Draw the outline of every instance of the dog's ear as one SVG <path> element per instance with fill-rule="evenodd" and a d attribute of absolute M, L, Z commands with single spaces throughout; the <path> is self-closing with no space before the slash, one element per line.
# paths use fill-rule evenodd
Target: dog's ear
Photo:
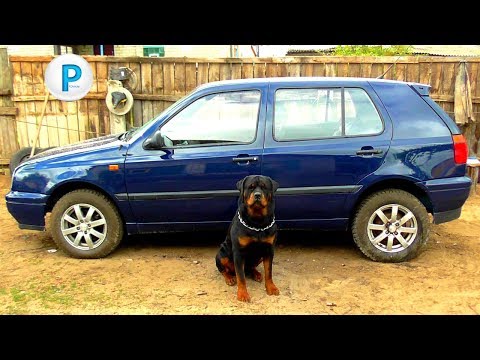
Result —
<path fill-rule="evenodd" d="M 248 176 L 240 180 L 236 183 L 236 187 L 240 192 L 240 197 L 243 197 L 243 185 Z"/>
<path fill-rule="evenodd" d="M 269 177 L 270 180 L 272 185 L 273 191 L 274 192 L 278 189 L 279 185 L 279 183 L 278 182 L 274 180 Z"/>

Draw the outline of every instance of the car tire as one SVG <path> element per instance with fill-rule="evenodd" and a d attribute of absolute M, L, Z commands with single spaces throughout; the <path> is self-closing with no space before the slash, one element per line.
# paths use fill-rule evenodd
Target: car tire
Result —
<path fill-rule="evenodd" d="M 9 166 L 10 172 L 12 175 L 15 169 L 15 168 L 23 162 L 29 159 L 31 153 L 32 147 L 25 147 L 16 152 L 11 156 Z M 43 151 L 48 150 L 46 149 L 36 148 L 34 154 L 35 155 Z"/>
<path fill-rule="evenodd" d="M 402 262 L 416 257 L 424 248 L 428 240 L 429 232 L 429 220 L 426 208 L 415 196 L 405 191 L 396 189 L 386 189 L 373 194 L 364 199 L 358 208 L 352 223 L 352 234 L 355 243 L 362 253 L 372 260 L 380 262 Z"/>
<path fill-rule="evenodd" d="M 71 257 L 85 259 L 95 259 L 105 257 L 115 250 L 122 240 L 124 231 L 122 219 L 115 205 L 105 196 L 99 192 L 88 189 L 82 189 L 70 192 L 60 198 L 53 208 L 50 220 L 50 229 L 53 239 L 58 247 Z"/>

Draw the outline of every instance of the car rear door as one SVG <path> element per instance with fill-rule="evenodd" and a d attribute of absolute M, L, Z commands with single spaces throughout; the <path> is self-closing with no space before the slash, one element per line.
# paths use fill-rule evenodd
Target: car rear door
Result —
<path fill-rule="evenodd" d="M 266 106 L 267 85 L 253 88 L 252 86 L 214 89 L 199 95 L 160 125 L 159 129 L 166 138 L 167 144 L 161 149 L 146 149 L 142 146 L 144 139 L 130 146 L 125 164 L 128 198 L 137 221 L 140 232 L 157 231 L 169 229 L 194 229 L 203 225 L 209 226 L 214 225 L 227 226 L 234 215 L 237 203 L 238 193 L 236 182 L 249 174 L 260 174 L 261 168 Z"/>
<path fill-rule="evenodd" d="M 277 192 L 276 215 L 280 223 L 287 227 L 302 227 L 345 228 L 348 223 L 349 211 L 345 206 L 346 198 L 360 189 L 359 181 L 380 167 L 390 146 L 392 131 L 391 122 L 378 97 L 367 82 L 342 82 L 325 80 L 321 82 L 305 82 L 292 86 L 292 82 L 272 83 L 269 90 L 262 173 L 278 181 L 281 186 Z"/>

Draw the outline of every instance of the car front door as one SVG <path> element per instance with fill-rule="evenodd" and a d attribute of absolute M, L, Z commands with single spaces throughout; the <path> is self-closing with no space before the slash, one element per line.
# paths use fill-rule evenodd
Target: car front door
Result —
<path fill-rule="evenodd" d="M 125 164 L 128 198 L 137 221 L 139 232 L 158 231 L 173 229 L 194 229 L 204 225 L 210 226 L 214 225 L 227 226 L 234 215 L 238 196 L 236 182 L 246 176 L 261 172 L 262 154 L 266 106 L 266 88 L 236 89 L 229 91 L 202 93 L 191 100 L 187 105 L 164 121 L 158 128 L 165 144 L 162 148 L 145 149 L 145 137 L 130 146 Z"/>
<path fill-rule="evenodd" d="M 289 83 L 272 85 L 269 91 L 269 105 L 267 111 L 266 136 L 262 172 L 279 182 L 281 188 L 277 191 L 276 212 L 277 218 L 284 227 L 316 227 L 344 229 L 348 223 L 349 212 L 345 205 L 345 200 L 353 193 L 359 190 L 359 181 L 379 168 L 390 146 L 392 127 L 388 115 L 381 106 L 378 98 L 367 82 L 349 83 L 332 82 L 323 82 L 318 86 L 307 83 L 300 88 L 292 88 Z"/>

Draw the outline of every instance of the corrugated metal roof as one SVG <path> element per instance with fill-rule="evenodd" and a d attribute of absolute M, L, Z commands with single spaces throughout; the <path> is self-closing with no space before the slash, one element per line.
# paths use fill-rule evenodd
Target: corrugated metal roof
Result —
<path fill-rule="evenodd" d="M 446 56 L 452 56 L 469 57 L 480 56 L 480 45 L 412 45 L 412 54 L 423 55 Z M 314 45 L 307 46 L 293 46 L 288 50 L 287 54 L 313 53 L 324 54 L 332 51 L 337 46 L 326 46 L 318 47 Z"/>
<path fill-rule="evenodd" d="M 480 45 L 413 45 L 412 53 L 417 54 L 424 54 L 442 56 L 480 56 Z"/>

